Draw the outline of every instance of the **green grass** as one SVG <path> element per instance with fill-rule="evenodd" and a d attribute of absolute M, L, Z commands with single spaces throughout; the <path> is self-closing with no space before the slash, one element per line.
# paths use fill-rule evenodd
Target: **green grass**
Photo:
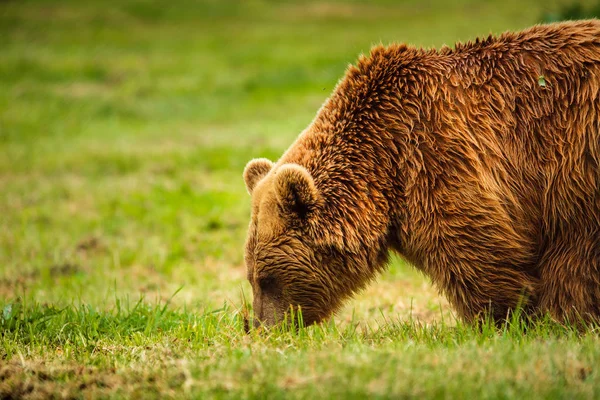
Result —
<path fill-rule="evenodd" d="M 597 336 L 593 333 L 582 334 L 544 320 L 525 331 L 517 322 L 499 330 L 488 324 L 479 327 L 433 323 L 427 327 L 413 320 L 389 320 L 378 329 L 350 323 L 342 330 L 334 323 L 298 330 L 281 328 L 270 332 L 244 334 L 242 315 L 227 307 L 200 314 L 184 309 L 171 309 L 168 304 L 126 303 L 117 300 L 112 310 L 100 311 L 88 305 L 67 306 L 63 308 L 17 303 L 5 308 L 0 325 L 4 331 L 2 341 L 8 360 L 0 371 L 0 389 L 13 395 L 58 393 L 89 396 L 110 394 L 118 397 L 161 396 L 276 398 L 357 397 L 385 397 L 538 398 L 597 398 L 600 392 L 597 364 L 600 357 Z"/>
<path fill-rule="evenodd" d="M 599 397 L 600 344 L 593 328 L 582 334 L 546 321 L 525 330 L 517 324 L 498 330 L 457 325 L 447 304 L 423 277 L 397 258 L 379 281 L 354 299 L 331 322 L 306 329 L 243 334 L 242 291 L 249 299 L 251 291 L 244 279 L 243 248 L 250 204 L 240 175 L 246 162 L 253 157 L 277 158 L 309 122 L 350 63 L 376 43 L 405 42 L 428 47 L 529 26 L 558 6 L 531 0 L 481 1 L 334 1 L 322 2 L 216 1 L 94 1 L 0 0 L 0 388 L 0 397 L 261 397 L 451 397 L 456 398 L 561 397 L 592 398 Z"/>

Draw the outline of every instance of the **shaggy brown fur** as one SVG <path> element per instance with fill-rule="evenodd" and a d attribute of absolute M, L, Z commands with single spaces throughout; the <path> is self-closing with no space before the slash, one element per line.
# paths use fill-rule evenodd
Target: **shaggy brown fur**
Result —
<path fill-rule="evenodd" d="M 275 165 L 264 159 L 250 161 L 243 175 L 252 198 L 252 216 L 246 250 L 247 273 L 254 292 L 254 309 L 257 317 L 268 325 L 279 321 L 290 305 L 301 308 L 307 325 L 327 317 L 385 267 L 389 251 L 393 249 L 430 277 L 465 320 L 472 321 L 487 312 L 501 320 L 522 301 L 528 313 L 548 312 L 558 320 L 572 319 L 598 320 L 600 308 L 600 22 L 594 20 L 545 25 L 439 50 L 421 50 L 402 45 L 375 48 L 348 71 L 315 119 Z"/>

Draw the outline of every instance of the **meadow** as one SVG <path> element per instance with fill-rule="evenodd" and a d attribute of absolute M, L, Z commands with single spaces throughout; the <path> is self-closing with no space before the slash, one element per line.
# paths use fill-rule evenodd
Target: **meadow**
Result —
<path fill-rule="evenodd" d="M 0 398 L 465 398 L 600 398 L 600 342 L 596 328 L 582 332 L 544 320 L 526 329 L 516 320 L 500 329 L 488 325 L 478 328 L 461 324 L 427 279 L 397 257 L 379 280 L 345 306 L 332 320 L 310 328 L 244 333 L 242 304 L 252 298 L 242 257 L 250 203 L 240 174 L 251 157 L 277 158 L 309 123 L 349 64 L 378 43 L 403 42 L 430 48 L 533 25 L 557 6 L 553 3 L 529 0 L 479 1 L 266 1 L 177 0 L 166 3 L 146 0 L 104 1 L 0 0 Z"/>

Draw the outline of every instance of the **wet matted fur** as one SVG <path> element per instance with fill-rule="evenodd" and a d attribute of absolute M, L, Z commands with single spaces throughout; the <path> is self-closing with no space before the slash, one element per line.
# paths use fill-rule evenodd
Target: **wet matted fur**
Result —
<path fill-rule="evenodd" d="M 528 314 L 547 312 L 559 320 L 572 319 L 597 320 L 600 315 L 600 22 L 593 20 L 536 26 L 529 29 L 438 50 L 424 50 L 402 45 L 375 48 L 350 68 L 312 122 L 275 165 L 264 159 L 251 160 L 243 174 L 252 199 L 252 216 L 246 247 L 248 278 L 253 287 L 255 316 L 269 325 L 279 321 L 290 305 L 301 308 L 307 325 L 327 317 L 386 266 L 389 251 L 396 251 L 429 276 L 465 320 L 471 321 L 489 312 L 499 320 L 522 302 Z"/>

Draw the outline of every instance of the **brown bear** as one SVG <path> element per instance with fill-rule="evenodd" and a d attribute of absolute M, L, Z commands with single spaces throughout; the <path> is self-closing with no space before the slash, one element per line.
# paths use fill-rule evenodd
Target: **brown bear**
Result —
<path fill-rule="evenodd" d="M 498 322 L 519 306 L 532 317 L 547 313 L 559 320 L 598 321 L 600 310 L 600 21 L 590 20 L 535 26 L 527 30 L 436 50 L 424 50 L 402 45 L 375 48 L 351 66 L 309 126 L 275 164 L 263 158 L 250 161 L 244 171 L 245 184 L 252 197 L 252 214 L 246 246 L 247 273 L 253 289 L 255 318 L 267 326 L 279 322 L 290 307 L 301 309 L 305 325 L 323 320 L 385 268 L 390 250 L 398 253 L 426 275 L 446 295 L 460 317 L 469 322 L 490 314 Z"/>

